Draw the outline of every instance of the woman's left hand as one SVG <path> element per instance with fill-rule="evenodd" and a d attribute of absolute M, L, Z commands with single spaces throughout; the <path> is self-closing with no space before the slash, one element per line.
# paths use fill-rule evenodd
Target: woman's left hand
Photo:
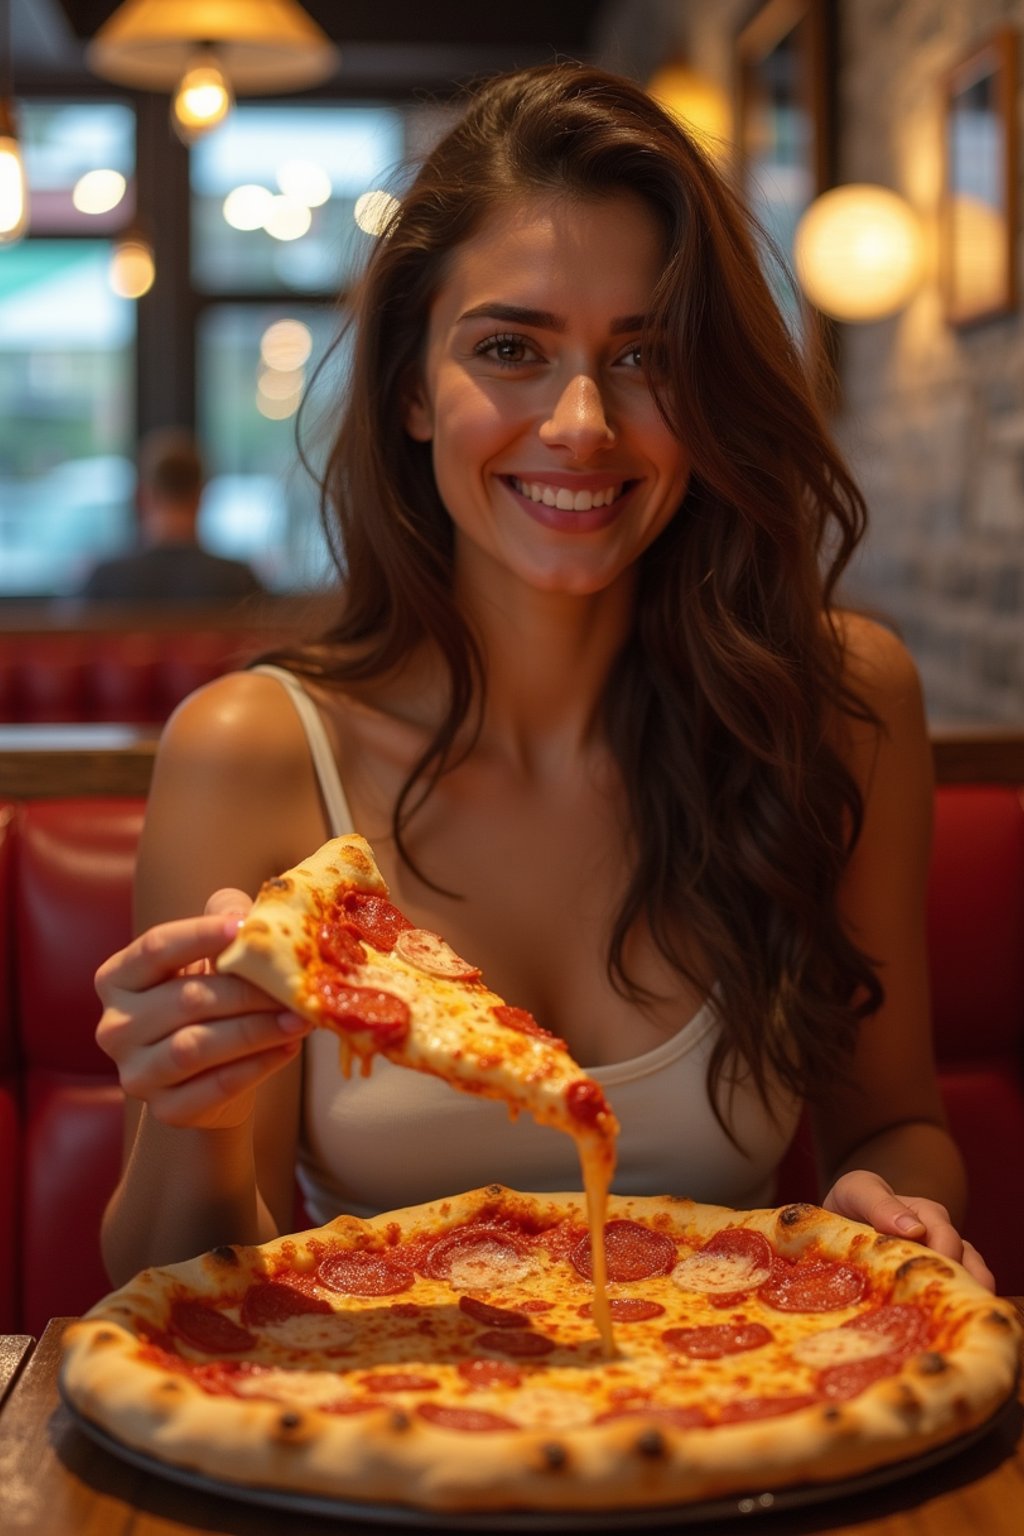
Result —
<path fill-rule="evenodd" d="M 926 1198 L 898 1195 L 883 1178 L 865 1169 L 843 1174 L 834 1184 L 823 1202 L 824 1208 L 840 1216 L 866 1223 L 881 1233 L 906 1238 L 930 1248 L 961 1263 L 970 1274 L 989 1290 L 995 1292 L 995 1279 L 979 1252 L 958 1234 L 944 1205 Z"/>

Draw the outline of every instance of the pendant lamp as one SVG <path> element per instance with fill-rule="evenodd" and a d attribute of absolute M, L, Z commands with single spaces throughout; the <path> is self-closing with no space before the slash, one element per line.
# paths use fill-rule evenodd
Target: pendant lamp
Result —
<path fill-rule="evenodd" d="M 290 93 L 323 82 L 335 74 L 341 55 L 322 30 L 295 0 L 125 0 L 100 28 L 85 54 L 88 67 L 100 76 L 134 88 L 173 93 L 172 120 L 181 137 L 189 141 L 219 124 L 228 112 L 234 95 Z"/>
<path fill-rule="evenodd" d="M 13 101 L 13 76 L 11 32 L 10 0 L 0 0 L 0 245 L 14 243 L 26 232 L 29 220 L 28 190 Z"/>

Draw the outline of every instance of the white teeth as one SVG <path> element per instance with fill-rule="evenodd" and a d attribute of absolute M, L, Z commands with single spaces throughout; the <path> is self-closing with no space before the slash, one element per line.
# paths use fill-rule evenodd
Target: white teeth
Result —
<path fill-rule="evenodd" d="M 564 487 L 558 488 L 539 482 L 523 482 L 514 478 L 512 482 L 516 490 L 533 501 L 553 508 L 582 512 L 611 505 L 622 492 L 622 484 L 611 485 L 601 490 L 593 491 L 581 490 L 574 492 Z"/>

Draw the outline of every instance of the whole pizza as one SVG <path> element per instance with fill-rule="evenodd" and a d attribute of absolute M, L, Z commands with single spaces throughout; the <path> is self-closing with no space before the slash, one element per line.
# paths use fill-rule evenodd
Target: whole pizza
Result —
<path fill-rule="evenodd" d="M 187 1263 L 145 1271 L 69 1328 L 61 1389 L 78 1413 L 122 1444 L 172 1467 L 232 1484 L 437 1511 L 632 1509 L 841 1480 L 952 1441 L 986 1421 L 1014 1389 L 1020 1336 L 1011 1305 L 989 1294 L 956 1263 L 805 1204 L 743 1213 L 677 1199 L 611 1197 L 604 1234 L 613 1340 L 610 1351 L 594 1324 L 593 1249 L 582 1195 L 522 1193 L 495 1186 L 365 1220 L 342 1216 L 327 1226 L 255 1247 L 221 1247 Z"/>
<path fill-rule="evenodd" d="M 564 1042 L 487 987 L 479 970 L 396 908 L 366 840 L 353 833 L 324 845 L 300 865 L 267 883 L 217 968 L 243 976 L 338 1036 L 342 1070 L 370 1070 L 376 1055 L 447 1080 L 456 1090 L 496 1098 L 571 1136 L 579 1151 L 584 1193 L 524 1194 L 498 1185 L 364 1220 L 342 1215 L 326 1226 L 252 1247 L 224 1246 L 184 1263 L 144 1271 L 67 1329 L 60 1386 L 86 1424 L 173 1473 L 211 1478 L 220 1486 L 424 1511 L 612 1511 L 667 1506 L 808 1484 L 827 1485 L 946 1445 L 985 1423 L 1014 1390 L 1021 1339 L 1015 1313 L 947 1258 L 804 1204 L 745 1213 L 668 1197 L 609 1197 L 618 1125 L 600 1087 L 572 1058 Z"/>

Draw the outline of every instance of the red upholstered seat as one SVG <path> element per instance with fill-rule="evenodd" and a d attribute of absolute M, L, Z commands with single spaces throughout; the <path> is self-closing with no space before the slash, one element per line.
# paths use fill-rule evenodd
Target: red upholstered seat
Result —
<path fill-rule="evenodd" d="M 14 937 L 18 953 L 15 1005 L 20 1023 L 24 1094 L 24 1144 L 21 1241 L 22 1327 L 37 1333 L 51 1316 L 77 1314 L 110 1289 L 100 1256 L 98 1234 L 101 1211 L 118 1175 L 121 1135 L 121 1094 L 109 1061 L 95 1044 L 94 1033 L 100 1010 L 93 979 L 97 963 L 131 937 L 131 880 L 143 810 L 140 800 L 84 799 L 26 802 L 16 809 L 17 855 Z"/>
<path fill-rule="evenodd" d="M 13 982 L 11 916 L 13 909 L 13 805 L 0 804 L 0 1171 L 0 1329 L 11 1324 L 4 1322 L 15 1318 L 17 1307 L 16 1272 L 13 1260 L 17 1243 L 21 1165 L 18 1054 L 12 994 Z"/>

